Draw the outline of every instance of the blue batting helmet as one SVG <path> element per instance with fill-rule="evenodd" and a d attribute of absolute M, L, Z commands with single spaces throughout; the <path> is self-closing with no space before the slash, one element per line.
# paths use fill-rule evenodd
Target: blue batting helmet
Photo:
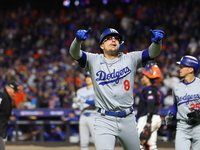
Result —
<path fill-rule="evenodd" d="M 105 32 L 104 30 L 100 37 L 99 44 L 101 45 L 104 39 L 109 36 L 112 35 L 118 36 L 120 39 L 121 42 L 122 40 L 122 35 L 116 30 L 112 28 L 108 28 L 110 29 L 106 29 Z"/>
<path fill-rule="evenodd" d="M 90 73 L 88 71 L 85 73 L 85 77 L 89 76 L 90 77 L 91 77 Z"/>
<path fill-rule="evenodd" d="M 194 57 L 189 55 L 185 55 L 187 56 L 183 56 L 179 62 L 176 62 L 177 64 L 186 66 L 194 68 L 194 72 L 196 73 L 198 71 L 199 67 L 199 60 L 198 62 L 197 58 Z"/>

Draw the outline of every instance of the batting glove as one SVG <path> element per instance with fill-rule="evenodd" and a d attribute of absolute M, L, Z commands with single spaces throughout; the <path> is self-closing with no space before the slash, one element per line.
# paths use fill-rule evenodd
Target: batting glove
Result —
<path fill-rule="evenodd" d="M 80 102 L 80 98 L 79 97 L 75 97 L 71 100 L 75 103 Z"/>
<path fill-rule="evenodd" d="M 87 31 L 85 30 L 78 30 L 76 33 L 76 39 L 79 41 L 83 41 L 89 38 L 89 34 L 91 30 L 91 29 L 90 27 Z"/>
<path fill-rule="evenodd" d="M 169 113 L 165 118 L 165 122 L 167 126 L 169 122 L 173 120 L 174 116 L 172 113 Z"/>
<path fill-rule="evenodd" d="M 81 103 L 79 102 L 84 103 L 87 101 L 83 99 L 78 96 L 76 97 L 75 97 L 71 100 L 75 103 Z"/>
<path fill-rule="evenodd" d="M 158 44 L 158 42 L 162 40 L 165 34 L 164 31 L 160 30 L 150 30 L 152 36 L 151 41 L 157 44 Z"/>
<path fill-rule="evenodd" d="M 80 107 L 80 103 L 72 103 L 71 107 L 74 109 L 79 109 Z"/>

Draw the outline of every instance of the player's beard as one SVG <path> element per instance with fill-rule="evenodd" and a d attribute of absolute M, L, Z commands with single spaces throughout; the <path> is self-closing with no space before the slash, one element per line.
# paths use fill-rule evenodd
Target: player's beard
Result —
<path fill-rule="evenodd" d="M 109 50 L 105 50 L 108 55 L 113 56 L 118 56 L 119 52 L 118 49 L 113 50 L 113 49 Z"/>

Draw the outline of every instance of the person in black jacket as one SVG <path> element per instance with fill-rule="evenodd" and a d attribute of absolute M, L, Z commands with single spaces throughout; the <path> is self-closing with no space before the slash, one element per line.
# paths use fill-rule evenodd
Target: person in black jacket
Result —
<path fill-rule="evenodd" d="M 160 68 L 154 63 L 150 63 L 152 64 L 145 65 L 147 66 L 141 70 L 143 76 L 141 80 L 141 83 L 144 87 L 141 93 L 140 94 L 140 99 L 138 107 L 138 111 L 137 115 L 138 121 L 137 128 L 138 126 L 138 132 L 140 136 L 140 145 L 141 143 L 140 149 L 142 150 L 145 148 L 149 150 L 157 150 L 157 143 L 156 145 L 157 137 L 157 132 L 161 125 L 161 119 L 158 113 L 160 102 L 162 96 L 161 93 L 156 85 L 156 83 L 162 81 L 162 74 Z M 142 132 L 145 132 L 145 128 L 150 128 L 150 131 L 149 138 L 144 140 L 141 135 Z"/>
<path fill-rule="evenodd" d="M 12 106 L 13 102 L 12 102 L 15 92 L 18 92 L 18 83 L 17 83 L 14 81 L 10 81 L 10 83 L 9 81 L 5 87 L 3 92 L 0 92 L 0 150 L 5 150 L 5 144 L 3 139 L 5 139 L 7 135 L 8 122 L 9 118 L 11 115 L 12 110 Z"/>

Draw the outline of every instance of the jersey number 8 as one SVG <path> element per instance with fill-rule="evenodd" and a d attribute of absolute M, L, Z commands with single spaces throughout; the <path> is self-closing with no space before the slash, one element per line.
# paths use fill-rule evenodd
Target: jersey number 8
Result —
<path fill-rule="evenodd" d="M 125 80 L 124 83 L 124 90 L 128 91 L 130 88 L 130 81 L 129 80 Z"/>

